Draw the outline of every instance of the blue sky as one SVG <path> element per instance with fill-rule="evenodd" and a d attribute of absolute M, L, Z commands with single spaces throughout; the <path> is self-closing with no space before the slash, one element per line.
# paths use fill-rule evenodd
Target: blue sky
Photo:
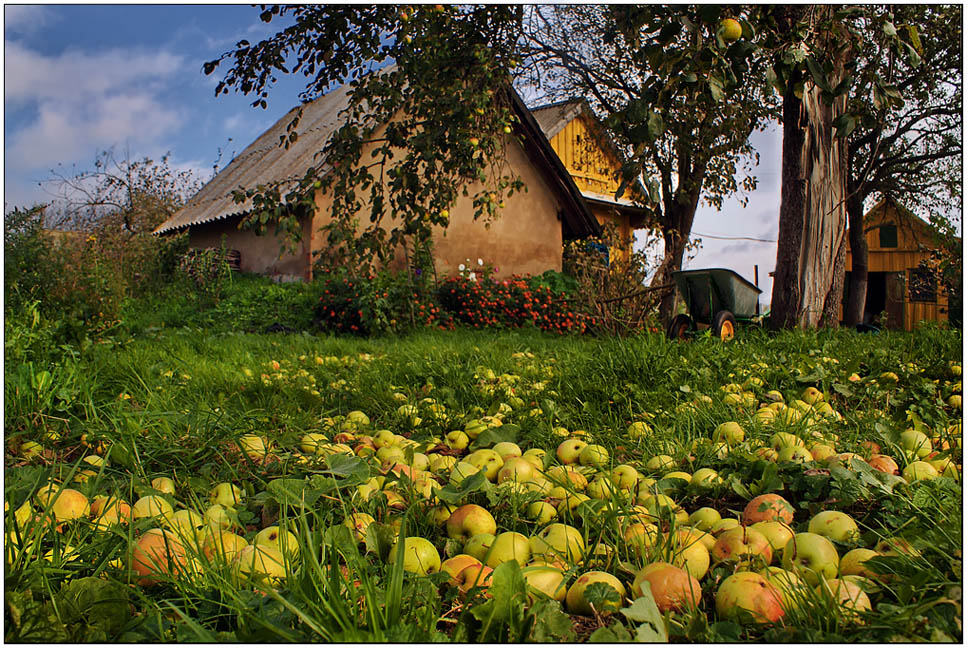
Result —
<path fill-rule="evenodd" d="M 279 23 L 261 23 L 257 6 L 243 5 L 5 5 L 4 12 L 4 210 L 50 200 L 50 194 L 37 184 L 51 177 L 51 170 L 91 169 L 96 151 L 112 148 L 133 158 L 158 157 L 170 151 L 172 166 L 193 171 L 207 181 L 217 160 L 221 167 L 297 103 L 303 77 L 281 78 L 265 110 L 251 107 L 248 97 L 234 94 L 213 96 L 220 73 L 205 76 L 201 65 L 232 48 L 239 39 L 259 40 L 279 29 Z M 778 232 L 780 135 L 775 131 L 752 136 L 761 158 L 756 174 L 760 183 L 744 209 L 736 200 L 728 201 L 722 211 L 700 206 L 693 229 L 700 234 L 775 240 Z M 758 264 L 764 302 L 770 300 L 771 280 L 767 277 L 775 262 L 775 243 L 704 237 L 701 251 L 685 267 L 729 267 L 751 280 L 754 264 Z"/>

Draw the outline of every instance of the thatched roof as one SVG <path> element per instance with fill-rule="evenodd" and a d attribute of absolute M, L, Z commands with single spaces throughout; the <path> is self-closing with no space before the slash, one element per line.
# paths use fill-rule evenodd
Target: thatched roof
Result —
<path fill-rule="evenodd" d="M 287 149 L 279 145 L 287 133 L 286 128 L 296 114 L 298 107 L 291 110 L 247 147 L 193 197 L 176 213 L 155 230 L 156 235 L 245 214 L 252 206 L 250 201 L 239 204 L 234 201 L 232 192 L 241 188 L 253 188 L 260 184 L 281 183 L 294 187 L 309 167 L 316 166 L 323 176 L 329 167 L 319 154 L 342 122 L 341 112 L 349 106 L 349 86 L 343 86 L 301 107 L 303 111 L 298 127 L 298 140 Z M 600 227 L 584 202 L 581 193 L 554 152 L 549 142 L 519 96 L 511 89 L 511 99 L 515 112 L 520 120 L 519 134 L 523 136 L 525 151 L 533 163 L 544 172 L 547 181 L 566 206 L 562 213 L 564 236 L 570 238 L 600 235 Z"/>

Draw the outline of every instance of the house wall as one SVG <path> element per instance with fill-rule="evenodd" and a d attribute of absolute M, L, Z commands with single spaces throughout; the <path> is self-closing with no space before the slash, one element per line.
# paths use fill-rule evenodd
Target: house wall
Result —
<path fill-rule="evenodd" d="M 550 269 L 560 271 L 562 262 L 562 224 L 558 216 L 564 206 L 544 178 L 543 173 L 532 164 L 523 148 L 513 139 L 507 138 L 505 167 L 502 174 L 519 174 L 527 189 L 505 199 L 505 207 L 500 210 L 498 218 L 489 225 L 482 220 L 474 221 L 472 198 L 483 186 L 476 182 L 468 187 L 469 196 L 460 196 L 450 210 L 450 223 L 447 229 L 434 228 L 433 238 L 436 272 L 441 276 L 457 274 L 459 265 L 470 259 L 475 267 L 478 259 L 497 268 L 496 276 L 505 277 L 515 274 L 539 274 Z M 326 249 L 326 234 L 318 230 L 331 220 L 331 196 L 319 190 L 316 196 L 316 214 L 313 221 L 311 250 L 316 253 Z M 391 267 L 402 267 L 404 260 L 401 253 L 391 262 Z M 363 152 L 362 160 L 369 160 L 370 149 Z M 383 224 L 387 230 L 392 228 L 392 221 Z"/>
<path fill-rule="evenodd" d="M 225 248 L 240 251 L 240 269 L 244 272 L 263 274 L 284 281 L 310 279 L 308 246 L 304 243 L 300 244 L 295 254 L 289 253 L 280 254 L 281 240 L 273 234 L 258 236 L 250 231 L 237 229 L 241 217 L 233 217 L 190 227 L 189 246 L 193 248 L 220 248 L 224 242 Z M 309 240 L 309 219 L 304 219 L 303 224 L 303 243 Z"/>
<path fill-rule="evenodd" d="M 927 225 L 914 216 L 901 213 L 892 202 L 881 202 L 864 217 L 868 250 L 868 273 L 904 273 L 905 281 L 903 311 L 904 330 L 912 331 L 919 321 L 948 321 L 948 302 L 946 293 L 938 285 L 936 302 L 912 301 L 910 288 L 911 284 L 910 270 L 916 268 L 921 262 L 929 257 L 929 250 L 936 246 Z M 897 247 L 886 248 L 880 247 L 880 229 L 881 225 L 897 225 Z M 852 272 L 852 259 L 847 241 L 846 272 Z"/>

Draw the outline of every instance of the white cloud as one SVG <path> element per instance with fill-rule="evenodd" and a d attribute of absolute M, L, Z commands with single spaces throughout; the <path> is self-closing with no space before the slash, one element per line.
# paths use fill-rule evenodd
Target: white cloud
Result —
<path fill-rule="evenodd" d="M 47 7 L 40 5 L 4 5 L 4 31 L 12 33 L 31 34 L 54 21 L 56 17 Z"/>
<path fill-rule="evenodd" d="M 9 130 L 5 145 L 7 169 L 38 169 L 93 156 L 96 150 L 129 143 L 137 150 L 156 148 L 159 143 L 178 128 L 184 120 L 182 108 L 165 101 L 166 88 L 184 72 L 182 58 L 166 52 L 150 53 L 117 49 L 94 53 L 71 51 L 52 57 L 32 50 L 17 42 L 7 42 L 5 62 L 5 99 L 8 118 L 17 120 L 17 128 Z M 17 114 L 25 116 L 21 123 Z"/>

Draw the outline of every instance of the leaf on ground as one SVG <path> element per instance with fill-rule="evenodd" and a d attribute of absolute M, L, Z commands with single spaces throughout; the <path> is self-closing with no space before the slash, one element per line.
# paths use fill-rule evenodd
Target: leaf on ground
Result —
<path fill-rule="evenodd" d="M 615 621 L 611 626 L 598 628 L 588 637 L 588 642 L 597 643 L 624 643 L 631 642 L 633 639 L 630 632 L 621 621 Z"/>
<path fill-rule="evenodd" d="M 638 597 L 629 607 L 622 608 L 620 611 L 629 621 L 639 623 L 635 638 L 639 642 L 668 642 L 668 635 L 663 616 L 658 608 L 651 591 L 650 584 L 646 581 L 641 582 L 642 596 Z"/>
<path fill-rule="evenodd" d="M 528 638 L 527 642 L 562 642 L 573 641 L 574 636 L 570 617 L 562 611 L 560 605 L 556 600 L 548 599 L 538 599 L 528 610 L 528 614 L 534 617 L 534 623 Z"/>
<path fill-rule="evenodd" d="M 467 477 L 458 485 L 448 485 L 439 489 L 433 489 L 433 493 L 440 501 L 451 504 L 456 504 L 465 500 L 467 496 L 478 491 L 486 491 L 490 484 L 483 472 L 477 472 Z"/>

